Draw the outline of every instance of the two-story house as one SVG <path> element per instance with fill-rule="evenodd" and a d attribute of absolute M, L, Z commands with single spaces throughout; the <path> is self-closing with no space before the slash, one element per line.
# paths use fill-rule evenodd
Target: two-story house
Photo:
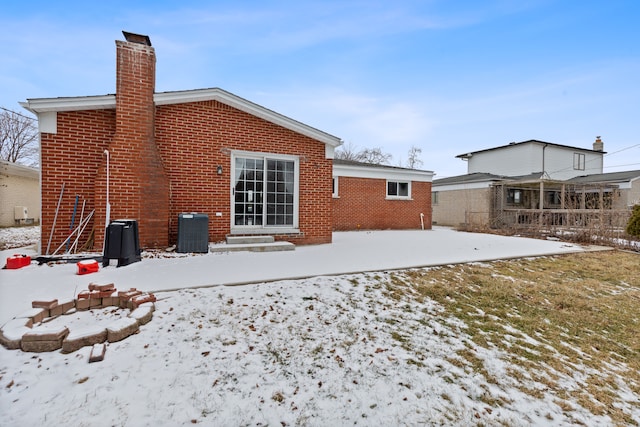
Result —
<path fill-rule="evenodd" d="M 463 154 L 455 156 L 467 162 L 468 174 L 433 180 L 433 224 L 456 226 L 463 224 L 479 227 L 487 226 L 496 227 L 585 224 L 593 220 L 588 217 L 596 211 L 607 210 L 608 222 L 623 222 L 629 210 L 640 199 L 640 171 L 633 171 L 603 174 L 604 143 L 598 136 L 590 149 L 570 146 L 535 140 L 530 140 Z"/>

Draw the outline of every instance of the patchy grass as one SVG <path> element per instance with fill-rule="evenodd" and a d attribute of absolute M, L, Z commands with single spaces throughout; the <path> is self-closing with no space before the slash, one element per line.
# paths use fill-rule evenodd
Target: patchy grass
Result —
<path fill-rule="evenodd" d="M 505 352 L 512 367 L 508 375 L 525 385 L 532 379 L 555 393 L 564 411 L 571 414 L 572 408 L 564 399 L 573 400 L 596 415 L 608 415 L 616 425 L 638 425 L 630 416 L 630 410 L 638 410 L 639 402 L 622 398 L 619 393 L 620 377 L 625 378 L 626 385 L 636 397 L 640 392 L 640 254 L 619 251 L 607 251 L 530 259 L 468 264 L 395 273 L 384 291 L 395 300 L 416 298 L 421 302 L 430 299 L 437 301 L 446 311 L 442 314 L 455 317 L 466 324 L 465 332 L 475 345 L 486 348 L 497 348 Z M 485 361 L 474 352 L 464 348 L 456 353 L 457 363 L 486 376 Z M 563 388 L 563 378 L 579 378 L 581 387 L 570 390 Z M 522 390 L 534 397 L 539 397 L 541 390 L 522 385 Z"/>

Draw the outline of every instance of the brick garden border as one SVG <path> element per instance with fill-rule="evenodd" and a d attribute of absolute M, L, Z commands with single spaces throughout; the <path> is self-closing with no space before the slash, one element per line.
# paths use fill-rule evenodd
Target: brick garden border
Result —
<path fill-rule="evenodd" d="M 6 349 L 20 349 L 26 352 L 49 352 L 61 349 L 63 353 L 70 353 L 87 346 L 120 341 L 137 332 L 140 326 L 151 321 L 155 306 L 156 297 L 151 293 L 147 293 L 134 288 L 124 291 L 119 291 L 113 296 L 117 291 L 113 283 L 105 284 L 89 283 L 89 289 L 79 292 L 76 299 L 60 303 L 57 299 L 49 301 L 33 301 L 31 309 L 15 317 L 0 328 L 0 342 Z M 61 316 L 95 308 L 115 307 L 131 310 L 126 318 L 117 319 L 104 327 L 92 326 L 71 331 L 65 326 L 33 329 L 34 325 L 39 326 Z M 104 357 L 104 345 L 101 350 Z"/>

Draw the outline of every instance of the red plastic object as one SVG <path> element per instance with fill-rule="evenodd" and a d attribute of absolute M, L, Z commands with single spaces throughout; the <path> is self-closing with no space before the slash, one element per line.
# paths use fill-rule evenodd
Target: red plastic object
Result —
<path fill-rule="evenodd" d="M 26 255 L 15 254 L 12 256 L 7 258 L 6 265 L 6 269 L 18 269 L 31 264 L 31 257 Z"/>
<path fill-rule="evenodd" d="M 99 265 L 97 261 L 95 260 L 82 260 L 84 261 L 80 261 L 77 263 L 78 271 L 77 275 L 83 275 L 97 272 L 99 269 Z"/>

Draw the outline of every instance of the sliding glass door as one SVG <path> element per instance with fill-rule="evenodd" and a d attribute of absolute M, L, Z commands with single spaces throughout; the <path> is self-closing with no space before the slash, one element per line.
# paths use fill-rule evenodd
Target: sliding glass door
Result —
<path fill-rule="evenodd" d="M 277 227 L 290 228 L 297 227 L 298 173 L 298 160 L 293 158 L 281 158 L 266 156 L 238 155 L 233 158 L 233 172 L 234 180 L 232 189 L 233 225 L 237 227 L 251 228 L 270 227 Z"/>

